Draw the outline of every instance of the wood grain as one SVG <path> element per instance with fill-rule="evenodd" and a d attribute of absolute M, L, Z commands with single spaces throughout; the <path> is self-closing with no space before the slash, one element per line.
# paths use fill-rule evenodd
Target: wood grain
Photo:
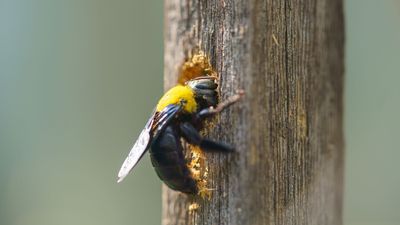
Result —
<path fill-rule="evenodd" d="M 331 225 L 342 224 L 343 172 L 344 149 L 343 130 L 343 105 L 344 43 L 343 4 L 340 0 L 166 0 L 165 8 L 165 87 L 169 88 L 176 83 L 179 67 L 190 50 L 198 46 L 210 56 L 212 64 L 220 75 L 220 91 L 222 99 L 233 94 L 239 89 L 245 89 L 246 98 L 214 119 L 215 127 L 205 133 L 214 139 L 231 143 L 237 148 L 237 153 L 227 154 L 207 153 L 210 171 L 210 186 L 215 189 L 210 200 L 201 200 L 163 188 L 163 225 L 218 224 L 246 225 L 283 224 Z M 199 204 L 199 209 L 190 211 L 188 206 L 195 202 Z"/>

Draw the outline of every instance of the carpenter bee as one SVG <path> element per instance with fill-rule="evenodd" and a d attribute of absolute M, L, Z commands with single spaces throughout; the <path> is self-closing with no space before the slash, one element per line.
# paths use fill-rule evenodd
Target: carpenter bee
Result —
<path fill-rule="evenodd" d="M 214 151 L 229 152 L 233 151 L 233 147 L 227 144 L 218 142 L 204 138 L 199 134 L 199 130 L 203 121 L 207 118 L 220 112 L 240 99 L 242 93 L 232 96 L 225 101 L 218 104 L 218 98 L 216 77 L 210 76 L 201 76 L 188 81 L 183 85 L 178 85 L 169 90 L 165 94 L 159 101 L 154 111 L 122 165 L 118 175 L 118 182 L 120 182 L 125 178 L 138 162 L 149 147 L 151 161 L 159 178 L 171 189 L 190 194 L 196 194 L 200 191 L 197 182 L 188 166 L 185 158 L 181 140 L 182 138 L 192 145 L 200 147 L 203 151 Z"/>

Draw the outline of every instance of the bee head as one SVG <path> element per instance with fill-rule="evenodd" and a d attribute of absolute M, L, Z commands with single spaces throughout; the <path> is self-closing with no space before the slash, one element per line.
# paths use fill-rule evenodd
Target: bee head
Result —
<path fill-rule="evenodd" d="M 218 102 L 218 96 L 217 89 L 218 85 L 216 82 L 216 77 L 206 76 L 201 76 L 203 77 L 198 77 L 194 79 L 187 81 L 186 84 L 188 86 L 192 89 L 195 94 L 196 101 L 200 106 L 200 108 L 206 108 L 212 106 L 216 106 Z"/>

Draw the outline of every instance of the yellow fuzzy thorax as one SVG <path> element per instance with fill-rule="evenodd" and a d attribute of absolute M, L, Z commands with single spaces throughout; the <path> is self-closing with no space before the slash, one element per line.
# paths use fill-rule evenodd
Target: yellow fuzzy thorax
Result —
<path fill-rule="evenodd" d="M 183 107 L 183 111 L 187 112 L 188 113 L 192 113 L 196 112 L 197 108 L 197 104 L 195 100 L 195 95 L 193 91 L 190 87 L 186 86 L 179 85 L 174 87 L 165 93 L 164 95 L 159 101 L 156 108 L 156 111 L 159 112 L 169 105 L 174 104 L 180 104 L 183 100 L 184 104 Z"/>

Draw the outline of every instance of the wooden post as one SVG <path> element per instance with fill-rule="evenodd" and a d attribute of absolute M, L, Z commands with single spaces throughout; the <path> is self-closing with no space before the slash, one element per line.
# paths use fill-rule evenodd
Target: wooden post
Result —
<path fill-rule="evenodd" d="M 246 93 L 245 99 L 217 117 L 215 128 L 206 132 L 211 138 L 234 144 L 239 152 L 232 154 L 207 153 L 210 171 L 209 186 L 215 189 L 210 200 L 201 200 L 163 188 L 163 225 L 215 224 L 250 225 L 280 224 L 331 225 L 342 224 L 343 170 L 343 101 L 344 45 L 343 4 L 340 0 L 166 0 L 165 5 L 165 88 L 173 86 L 177 79 L 179 66 L 192 48 L 198 46 L 210 56 L 211 62 L 220 75 L 220 91 L 222 99 L 233 94 L 239 89 L 244 89 Z M 189 205 L 195 202 L 199 204 L 198 210 L 189 210 Z"/>

